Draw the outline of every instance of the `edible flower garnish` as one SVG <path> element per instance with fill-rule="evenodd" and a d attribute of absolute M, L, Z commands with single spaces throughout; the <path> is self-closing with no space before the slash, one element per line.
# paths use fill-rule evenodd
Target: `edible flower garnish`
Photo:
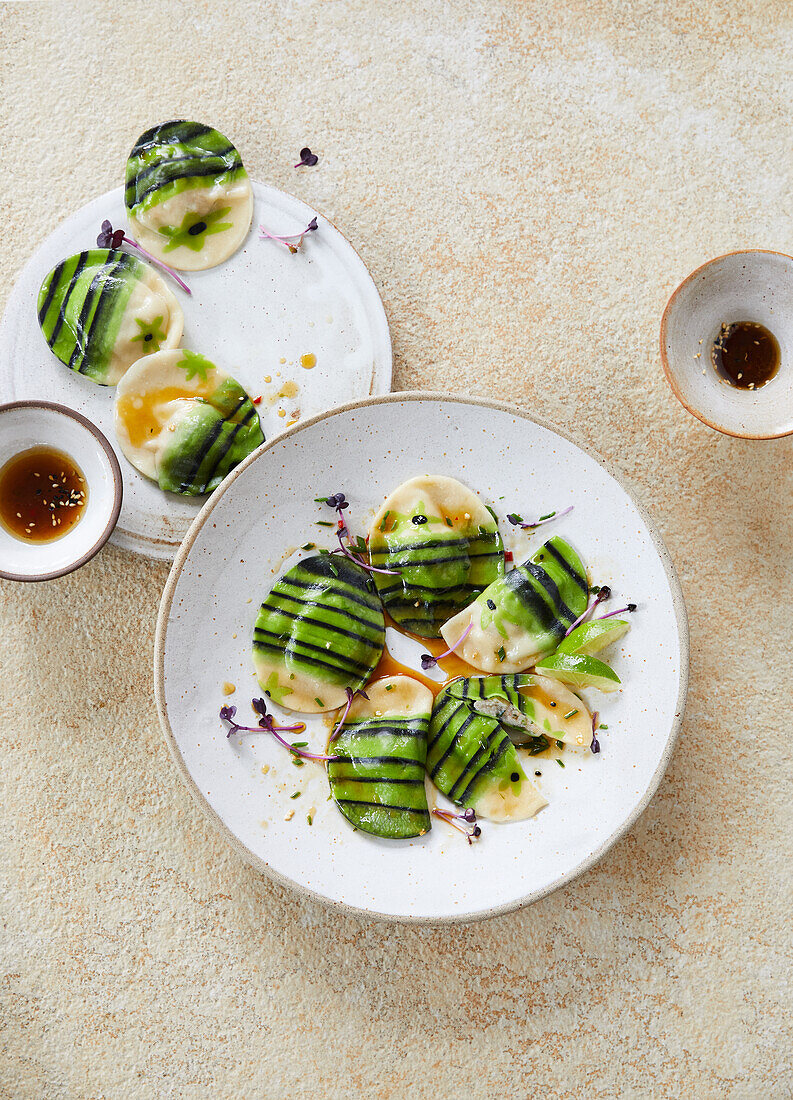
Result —
<path fill-rule="evenodd" d="M 592 715 L 592 740 L 590 748 L 592 753 L 596 754 L 600 753 L 600 745 L 597 736 L 597 732 L 599 725 L 599 712 L 595 711 Z"/>
<path fill-rule="evenodd" d="M 313 153 L 309 147 L 305 147 L 300 150 L 300 161 L 294 165 L 294 167 L 307 166 L 313 166 L 317 164 L 319 159 L 317 155 Z"/>
<path fill-rule="evenodd" d="M 560 511 L 554 511 L 540 517 L 536 521 L 524 522 L 521 516 L 514 513 L 508 514 L 506 518 L 513 526 L 517 526 L 524 530 L 532 530 L 554 519 L 560 518 L 572 511 L 574 506 L 571 505 Z"/>
<path fill-rule="evenodd" d="M 601 586 L 597 593 L 593 602 L 587 606 L 585 610 L 570 626 L 567 630 L 565 636 L 566 637 L 577 627 L 583 622 L 590 618 L 591 614 L 600 603 L 610 598 L 611 594 L 611 589 L 607 586 Z"/>
<path fill-rule="evenodd" d="M 469 844 L 472 844 L 474 839 L 478 838 L 481 834 L 481 828 L 476 822 L 476 815 L 474 810 L 470 807 L 464 809 L 462 813 L 456 814 L 451 811 L 435 808 L 432 809 L 432 814 L 444 821 L 465 835 Z M 473 827 L 469 829 L 455 823 L 459 820 Z"/>
<path fill-rule="evenodd" d="M 356 696 L 360 696 L 368 700 L 368 695 L 361 689 L 354 691 L 349 687 L 346 688 L 347 701 L 345 708 L 340 720 L 329 739 L 329 743 L 332 743 L 341 733 L 353 701 Z"/>
<path fill-rule="evenodd" d="M 123 229 L 114 230 L 109 220 L 104 220 L 96 242 L 98 247 L 118 249 L 124 244 L 137 251 L 149 261 L 170 275 L 181 287 L 187 294 L 191 294 L 190 288 L 171 267 L 153 255 L 126 234 Z"/>
<path fill-rule="evenodd" d="M 352 541 L 343 513 L 349 506 L 346 495 L 342 492 L 327 497 L 315 498 L 315 502 L 324 504 L 335 509 L 338 514 L 337 530 L 336 532 L 341 552 L 353 562 L 368 572 L 390 575 L 398 575 L 398 571 L 378 568 L 374 567 L 365 560 L 363 555 L 367 553 L 366 542 L 362 538 L 358 539 L 356 545 L 357 553 L 353 553 L 345 543 L 345 539 Z"/>
<path fill-rule="evenodd" d="M 314 216 L 305 229 L 297 233 L 279 235 L 272 233 L 262 225 L 259 226 L 261 234 L 260 239 L 271 239 L 285 245 L 289 250 L 293 254 L 297 253 L 303 242 L 305 236 L 310 233 L 318 230 L 317 216 Z"/>
<path fill-rule="evenodd" d="M 306 728 L 305 723 L 301 722 L 288 726 L 275 724 L 273 718 L 267 711 L 267 707 L 263 698 L 252 699 L 252 705 L 255 711 L 260 715 L 258 727 L 248 727 L 240 725 L 235 722 L 236 706 L 225 706 L 220 709 L 220 718 L 225 722 L 229 722 L 227 737 L 240 733 L 257 733 L 266 732 L 271 734 L 285 747 L 293 754 L 302 758 L 318 761 L 329 761 L 337 758 L 323 754 L 315 754 L 295 745 L 289 743 L 281 734 L 282 732 L 297 733 L 303 733 Z"/>
<path fill-rule="evenodd" d="M 461 645 L 473 628 L 472 622 L 463 633 L 454 645 L 436 657 L 427 653 L 421 654 L 421 666 L 424 671 L 434 667 L 438 661 L 451 654 Z"/>

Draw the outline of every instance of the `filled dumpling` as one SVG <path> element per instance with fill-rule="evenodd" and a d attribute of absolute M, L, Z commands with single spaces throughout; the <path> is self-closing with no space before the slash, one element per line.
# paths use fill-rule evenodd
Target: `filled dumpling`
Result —
<path fill-rule="evenodd" d="M 370 678 L 382 655 L 385 633 L 383 610 L 371 577 L 365 570 L 343 556 L 325 554 L 306 557 L 288 570 L 274 585 L 260 608 L 255 626 L 253 648 L 254 665 L 260 686 L 273 700 L 291 710 L 314 713 L 335 709 L 347 702 L 347 687 L 356 692 Z"/>
<path fill-rule="evenodd" d="M 229 471 L 264 441 L 258 414 L 249 396 L 239 383 L 198 353 L 182 349 L 174 351 L 162 351 L 140 360 L 129 369 L 117 387 L 115 406 L 115 429 L 123 454 L 143 475 L 157 482 L 161 489 L 185 495 L 198 495 L 214 491 Z"/>
<path fill-rule="evenodd" d="M 383 838 L 400 839 L 419 836 L 429 831 L 431 824 L 425 789 L 425 766 L 428 730 L 433 700 L 431 690 L 410 677 L 399 675 L 375 681 L 367 690 L 368 699 L 355 698 L 341 732 L 327 749 L 335 758 L 328 762 L 328 774 L 331 793 L 342 813 L 358 829 Z"/>
<path fill-rule="evenodd" d="M 561 741 L 576 747 L 590 747 L 592 740 L 592 716 L 582 701 L 567 688 L 550 678 L 534 674 L 521 673 L 507 675 L 464 678 L 453 681 L 448 687 L 449 695 L 455 698 L 470 700 L 476 712 L 498 719 L 513 743 L 534 752 L 542 751 L 553 742 Z"/>
<path fill-rule="evenodd" d="M 102 385 L 115 385 L 133 362 L 148 354 L 178 347 L 183 331 L 183 313 L 174 295 L 153 267 L 121 250 L 91 249 L 72 256 L 56 265 L 43 281 L 38 298 L 38 319 L 46 340 L 54 354 L 68 367 Z"/>
<path fill-rule="evenodd" d="M 498 718 L 478 712 L 476 699 L 463 696 L 464 681 L 455 681 L 440 692 L 435 702 L 430 725 L 426 767 L 429 775 L 440 791 L 457 804 L 474 809 L 477 815 L 495 821 L 521 820 L 532 816 L 547 803 L 536 787 L 527 777 L 518 759 L 517 752 L 506 730 Z"/>
<path fill-rule="evenodd" d="M 589 590 L 585 567 L 576 552 L 561 538 L 554 536 L 528 561 L 494 582 L 467 607 L 444 625 L 440 633 L 449 646 L 457 646 L 457 652 L 466 662 L 485 672 L 500 673 L 520 672 L 557 648 L 569 627 L 587 608 Z M 457 644 L 470 626 L 470 631 L 458 647 Z"/>
<path fill-rule="evenodd" d="M 227 138 L 214 128 L 196 122 L 174 120 L 149 129 L 138 138 L 127 161 L 125 199 L 130 225 L 144 247 L 171 266 L 183 270 L 201 270 L 215 266 L 226 259 L 239 247 L 251 224 L 253 209 L 252 188 L 237 149 Z"/>
<path fill-rule="evenodd" d="M 380 569 L 394 570 L 394 575 L 375 573 L 375 582 L 386 609 L 394 621 L 403 628 L 424 637 L 438 637 L 443 624 L 504 573 L 504 551 L 496 520 L 477 495 L 452 477 L 423 475 L 401 484 L 386 500 L 375 517 L 369 532 L 369 548 L 372 565 Z"/>

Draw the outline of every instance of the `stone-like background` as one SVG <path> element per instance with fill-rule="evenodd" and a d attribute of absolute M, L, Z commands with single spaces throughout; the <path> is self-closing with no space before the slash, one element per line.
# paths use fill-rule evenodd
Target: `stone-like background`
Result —
<path fill-rule="evenodd" d="M 315 0 L 113 3 L 8 3 L 0 5 L 0 300 L 40 238 L 73 209 L 121 181 L 126 153 L 141 130 L 170 116 L 213 122 L 238 144 L 251 175 L 297 194 L 332 218 L 362 253 L 383 296 L 394 336 L 395 385 L 481 392 L 540 412 L 622 467 L 657 520 L 681 575 L 691 623 L 692 675 L 687 716 L 670 769 L 650 809 L 593 872 L 526 910 L 488 923 L 434 930 L 382 925 L 342 916 L 276 887 L 243 864 L 193 804 L 169 757 L 152 703 L 152 629 L 167 568 L 109 548 L 78 574 L 43 585 L 2 584 L 0 648 L 1 776 L 0 1096 L 5 1100 L 196 1098 L 652 1097 L 777 1098 L 793 1096 L 791 1009 L 790 743 L 793 466 L 791 440 L 750 443 L 719 436 L 686 414 L 665 384 L 658 356 L 658 322 L 668 294 L 704 258 L 749 245 L 792 252 L 793 14 L 785 0 L 672 4 L 661 0 L 426 0 Z M 291 167 L 304 143 L 321 156 L 314 170 Z"/>

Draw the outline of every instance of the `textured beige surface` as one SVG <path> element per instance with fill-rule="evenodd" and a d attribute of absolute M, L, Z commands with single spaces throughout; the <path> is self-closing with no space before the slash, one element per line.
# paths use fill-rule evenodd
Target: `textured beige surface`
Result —
<path fill-rule="evenodd" d="M 793 121 L 793 17 L 783 0 L 695 4 L 585 0 L 376 4 L 373 0 L 153 4 L 1 4 L 0 298 L 48 226 L 121 179 L 127 148 L 146 125 L 181 114 L 211 121 L 235 139 L 252 175 L 296 193 L 329 215 L 358 247 L 383 295 L 393 329 L 397 387 L 467 388 L 535 408 L 619 463 L 657 519 L 680 572 L 691 620 L 692 676 L 687 719 L 661 791 L 635 829 L 586 877 L 519 914 L 468 927 L 414 930 L 345 918 L 275 887 L 241 863 L 192 803 L 163 744 L 151 694 L 152 627 L 167 569 L 109 548 L 79 574 L 41 586 L 3 585 L 0 649 L 2 731 L 0 1009 L 0 1094 L 5 1100 L 144 1097 L 791 1097 L 790 660 L 792 441 L 749 444 L 717 435 L 684 413 L 664 383 L 657 350 L 658 320 L 668 293 L 701 260 L 737 246 L 793 249 L 790 138 Z M 317 169 L 291 168 L 305 142 L 321 156 Z"/>

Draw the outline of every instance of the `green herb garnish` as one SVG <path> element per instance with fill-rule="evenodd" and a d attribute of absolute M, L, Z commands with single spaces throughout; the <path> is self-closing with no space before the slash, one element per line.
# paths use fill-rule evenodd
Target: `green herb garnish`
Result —
<path fill-rule="evenodd" d="M 568 712 L 563 716 L 565 720 L 569 719 L 578 714 L 580 712 L 576 707 Z"/>
<path fill-rule="evenodd" d="M 506 657 L 506 652 L 503 645 L 498 649 L 497 654 L 500 662 L 504 661 Z"/>
<path fill-rule="evenodd" d="M 289 798 L 293 800 L 297 798 L 301 795 L 301 791 L 298 790 L 293 793 Z"/>

